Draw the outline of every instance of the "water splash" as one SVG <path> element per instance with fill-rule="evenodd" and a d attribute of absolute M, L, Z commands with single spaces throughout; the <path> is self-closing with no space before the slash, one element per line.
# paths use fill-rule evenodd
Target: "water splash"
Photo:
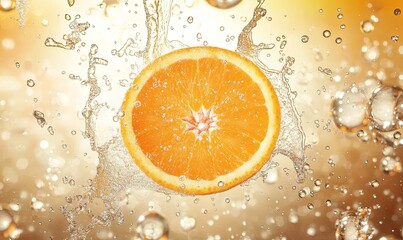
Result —
<path fill-rule="evenodd" d="M 277 70 L 271 69 L 259 59 L 259 53 L 264 50 L 274 49 L 275 45 L 273 43 L 267 44 L 266 43 L 254 44 L 252 37 L 252 30 L 256 27 L 259 20 L 266 15 L 267 10 L 261 7 L 265 0 L 261 0 L 256 7 L 252 18 L 239 35 L 238 40 L 237 52 L 253 61 L 265 74 L 273 85 L 276 91 L 280 103 L 281 111 L 281 129 L 278 141 L 272 157 L 273 157 L 277 154 L 281 154 L 290 158 L 293 162 L 298 175 L 298 181 L 302 182 L 306 174 L 304 171 L 305 159 L 305 135 L 302 128 L 300 119 L 294 103 L 294 98 L 286 75 L 294 73 L 291 68 L 295 60 L 291 57 L 287 57 L 285 60 L 285 64 L 281 70 Z M 263 175 L 269 169 L 274 166 L 269 163 L 264 166 L 262 170 Z"/>
<path fill-rule="evenodd" d="M 81 35 L 84 35 L 86 30 L 91 26 L 88 22 L 80 23 L 76 20 L 79 19 L 79 15 L 77 15 L 75 20 L 73 21 L 69 24 L 69 28 L 72 30 L 71 33 L 64 35 L 63 38 L 65 40 L 65 44 L 57 41 L 50 37 L 48 37 L 45 41 L 45 46 L 50 47 L 54 47 L 61 48 L 69 50 L 74 50 L 76 45 L 80 42 L 81 42 Z"/>

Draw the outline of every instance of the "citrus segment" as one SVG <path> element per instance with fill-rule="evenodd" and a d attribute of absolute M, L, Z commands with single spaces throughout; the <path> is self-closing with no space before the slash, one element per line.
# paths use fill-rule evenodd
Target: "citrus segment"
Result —
<path fill-rule="evenodd" d="M 280 126 L 280 109 L 274 89 L 264 74 L 250 61 L 234 52 L 214 47 L 193 47 L 172 52 L 157 59 L 145 68 L 133 82 L 138 88 L 130 88 L 126 94 L 122 107 L 125 113 L 121 121 L 121 132 L 126 146 L 135 163 L 152 179 L 163 186 L 180 192 L 192 194 L 207 194 L 226 190 L 246 180 L 257 172 L 268 160 L 278 137 Z"/>

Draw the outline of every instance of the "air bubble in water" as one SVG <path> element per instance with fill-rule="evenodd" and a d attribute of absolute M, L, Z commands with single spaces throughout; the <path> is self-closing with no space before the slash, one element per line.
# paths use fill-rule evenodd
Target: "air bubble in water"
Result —
<path fill-rule="evenodd" d="M 190 15 L 187 19 L 187 21 L 189 24 L 193 23 L 193 17 L 191 16 Z"/>
<path fill-rule="evenodd" d="M 335 40 L 336 44 L 338 44 L 342 43 L 342 38 L 341 37 L 337 37 Z"/>
<path fill-rule="evenodd" d="M 394 15 L 397 16 L 401 14 L 401 10 L 398 8 L 397 7 L 394 11 Z"/>
<path fill-rule="evenodd" d="M 222 9 L 227 9 L 233 7 L 241 2 L 241 0 L 206 0 L 209 4 L 215 7 Z"/>
<path fill-rule="evenodd" d="M 369 217 L 371 213 L 371 209 L 367 208 L 358 208 L 357 212 L 347 211 L 342 213 L 340 217 L 336 222 L 336 231 L 335 235 L 337 240 L 347 240 L 364 239 L 369 240 L 373 238 L 377 231 L 369 222 Z"/>
<path fill-rule="evenodd" d="M 182 218 L 181 217 L 180 224 L 180 225 L 183 231 L 187 231 L 186 232 L 191 230 L 195 228 L 196 224 L 196 222 L 195 218 L 186 216 Z"/>
<path fill-rule="evenodd" d="M 373 31 L 374 30 L 374 26 L 372 22 L 368 20 L 364 20 L 366 21 L 362 21 L 360 25 L 362 27 L 360 28 L 362 32 L 367 33 L 369 33 Z"/>
<path fill-rule="evenodd" d="M 136 233 L 141 239 L 148 240 L 159 240 L 168 239 L 169 228 L 166 219 L 159 214 L 155 212 L 147 212 L 139 217 L 138 220 L 136 229 Z"/>
<path fill-rule="evenodd" d="M 372 127 L 382 132 L 386 132 L 394 130 L 399 129 L 403 126 L 403 90 L 399 87 L 384 86 L 375 90 L 370 100 L 368 109 L 370 124 Z"/>
<path fill-rule="evenodd" d="M 366 115 L 366 100 L 364 91 L 359 88 L 354 84 L 352 86 L 344 90 L 337 93 L 332 103 L 331 110 L 332 115 L 336 126 L 343 130 L 347 131 L 351 131 L 355 128 L 365 125 Z"/>

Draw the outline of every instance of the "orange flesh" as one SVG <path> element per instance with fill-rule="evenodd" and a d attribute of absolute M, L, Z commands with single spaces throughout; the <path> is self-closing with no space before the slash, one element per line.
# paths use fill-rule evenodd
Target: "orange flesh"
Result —
<path fill-rule="evenodd" d="M 139 106 L 132 109 L 132 126 L 139 146 L 154 165 L 170 175 L 181 176 L 195 180 L 212 180 L 219 176 L 232 172 L 246 162 L 256 153 L 268 130 L 268 112 L 263 95 L 258 85 L 242 70 L 235 65 L 219 59 L 211 58 L 181 60 L 158 71 L 145 83 L 138 96 Z M 183 119 L 191 115 L 193 111 L 198 112 L 203 106 L 206 110 L 212 109 L 217 118 L 217 128 L 207 133 L 202 133 L 199 139 L 194 131 L 187 131 L 187 125 Z"/>

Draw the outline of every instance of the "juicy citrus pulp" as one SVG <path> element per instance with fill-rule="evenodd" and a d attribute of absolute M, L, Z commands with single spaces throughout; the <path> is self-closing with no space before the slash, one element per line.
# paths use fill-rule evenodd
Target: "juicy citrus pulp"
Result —
<path fill-rule="evenodd" d="M 180 192 L 191 194 L 206 194 L 223 191 L 239 184 L 257 173 L 269 158 L 278 137 L 280 126 L 280 108 L 274 89 L 268 79 L 252 62 L 232 51 L 214 47 L 193 47 L 175 51 L 158 58 L 146 67 L 133 82 L 133 86 L 127 92 L 121 109 L 126 113 L 121 120 L 121 132 L 126 146 L 134 161 L 145 174 L 164 187 Z"/>

